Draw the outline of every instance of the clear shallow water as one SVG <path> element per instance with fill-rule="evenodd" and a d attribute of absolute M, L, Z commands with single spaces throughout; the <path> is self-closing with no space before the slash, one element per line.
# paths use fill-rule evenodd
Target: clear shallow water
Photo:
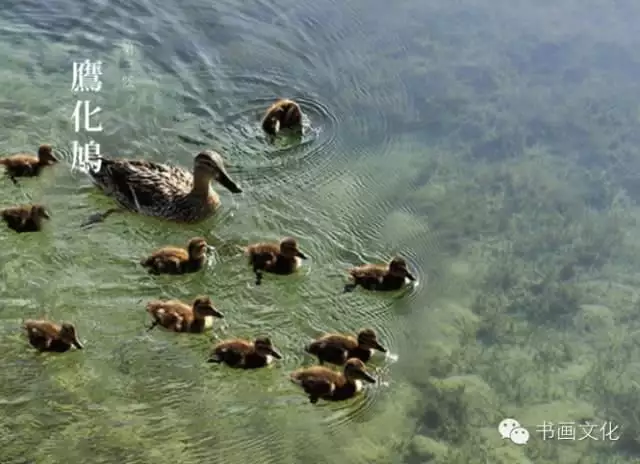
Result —
<path fill-rule="evenodd" d="M 624 186 L 631 197 L 623 206 L 627 218 L 635 214 L 631 175 L 636 167 L 632 133 L 637 70 L 631 58 L 634 5 L 567 2 L 563 6 L 463 1 L 455 4 L 292 2 L 94 2 L 4 3 L 0 26 L 4 66 L 0 76 L 0 115 L 3 120 L 1 151 L 33 150 L 45 140 L 68 154 L 74 135 L 71 116 L 78 97 L 71 92 L 72 61 L 88 59 L 104 61 L 103 91 L 91 100 L 102 107 L 103 132 L 95 136 L 104 153 L 148 158 L 187 166 L 203 146 L 223 152 L 230 172 L 246 193 L 236 197 L 218 187 L 224 206 L 214 219 L 190 228 L 136 216 L 113 216 L 90 232 L 77 228 L 89 214 L 112 205 L 81 176 L 62 165 L 18 189 L 7 181 L 0 186 L 4 205 L 42 200 L 54 213 L 45 232 L 19 236 L 0 230 L 1 303 L 0 462 L 198 463 L 425 462 L 427 454 L 414 437 L 433 436 L 456 450 L 479 449 L 473 440 L 457 441 L 429 429 L 427 417 L 434 397 L 430 376 L 479 375 L 498 397 L 472 431 L 495 429 L 500 413 L 558 399 L 558 394 L 533 392 L 525 402 L 493 370 L 515 363 L 498 356 L 509 342 L 528 351 L 563 337 L 572 340 L 585 359 L 591 354 L 577 329 L 550 328 L 538 319 L 513 336 L 505 323 L 506 338 L 488 349 L 474 336 L 492 315 L 470 309 L 476 296 L 494 291 L 482 279 L 503 261 L 544 271 L 576 247 L 577 239 L 554 245 L 550 237 L 582 233 L 585 218 L 565 211 L 591 206 L 605 224 L 616 192 Z M 352 331 L 372 326 L 398 361 L 377 358 L 371 365 L 380 382 L 352 403 L 311 405 L 286 379 L 289 371 L 312 362 L 300 349 L 314 336 L 326 331 Z M 180 336 L 160 331 L 146 332 L 145 302 L 156 297 L 189 300 L 200 294 L 209 294 L 227 319 L 208 336 Z M 205 272 L 179 278 L 150 277 L 136 265 L 140 256 L 163 244 L 182 244 L 195 235 L 204 235 L 218 248 L 221 262 Z M 385 261 L 394 253 L 404 254 L 418 274 L 420 286 L 396 295 L 340 294 L 346 267 L 368 261 Z M 257 289 L 239 249 L 242 244 L 293 234 L 311 259 L 301 274 L 287 279 L 270 277 Z M 268 334 L 286 357 L 272 368 L 255 372 L 237 372 L 204 364 L 213 338 Z M 27 346 L 19 329 L 22 318 L 41 317 L 75 321 L 86 350 L 61 356 L 38 356 Z M 283 96 L 298 99 L 310 121 L 302 143 L 268 145 L 258 128 L 262 111 L 273 99 Z M 510 457 L 510 462 L 563 462 L 548 445 Z M 473 451 L 442 462 L 504 462 Z M 601 251 L 608 246 L 595 225 L 581 240 Z M 588 451 L 595 462 L 610 462 L 619 455 Z M 566 219 L 541 219 L 557 206 Z M 601 400 L 570 392 L 603 409 Z M 520 202 L 506 184 L 531 200 Z M 582 280 L 597 279 L 592 265 Z M 596 389 L 599 382 L 585 375 L 584 382 Z M 488 439 L 482 449 L 504 447 Z"/>

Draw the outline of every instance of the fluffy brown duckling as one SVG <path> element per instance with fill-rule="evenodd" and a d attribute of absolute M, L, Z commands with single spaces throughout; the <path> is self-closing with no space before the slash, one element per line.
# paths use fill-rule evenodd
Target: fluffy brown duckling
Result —
<path fill-rule="evenodd" d="M 288 99 L 279 99 L 268 108 L 262 121 L 262 128 L 268 135 L 274 137 L 283 129 L 300 133 L 302 130 L 302 112 L 299 105 L 295 101 Z"/>
<path fill-rule="evenodd" d="M 0 215 L 9 228 L 19 233 L 28 232 L 36 232 L 42 229 L 44 219 L 50 219 L 50 215 L 46 208 L 42 205 L 36 204 L 29 204 L 16 206 L 0 210 Z"/>
<path fill-rule="evenodd" d="M 406 261 L 400 257 L 394 257 L 388 265 L 374 264 L 368 264 L 352 268 L 348 271 L 351 282 L 345 285 L 344 292 L 351 292 L 359 285 L 367 290 L 382 291 L 390 291 L 397 290 L 403 287 L 407 279 L 415 281 L 415 277 L 411 274 L 407 267 Z"/>
<path fill-rule="evenodd" d="M 210 298 L 206 296 L 199 296 L 193 302 L 191 306 L 178 300 L 153 300 L 147 303 L 146 308 L 148 312 L 154 320 L 148 330 L 151 330 L 158 325 L 175 332 L 180 332 L 201 333 L 213 327 L 213 318 L 224 318 L 223 314 L 215 308 Z"/>
<path fill-rule="evenodd" d="M 293 273 L 301 266 L 301 259 L 308 259 L 298 248 L 297 240 L 291 237 L 286 237 L 278 243 L 269 243 L 265 242 L 252 244 L 245 248 L 245 253 L 249 259 L 249 264 L 251 265 L 256 276 L 256 285 L 260 285 L 263 277 L 263 272 L 267 272 L 280 275 L 288 275 Z"/>
<path fill-rule="evenodd" d="M 357 338 L 342 334 L 327 334 L 320 337 L 311 343 L 306 348 L 307 352 L 317 357 L 321 365 L 326 362 L 338 365 L 344 365 L 349 358 L 356 358 L 366 363 L 372 356 L 375 350 L 385 353 L 388 351 L 378 342 L 376 333 L 373 329 L 367 328 L 358 332 Z"/>
<path fill-rule="evenodd" d="M 23 153 L 19 153 L 0 159 L 0 165 L 4 165 L 6 175 L 11 179 L 14 184 L 18 185 L 17 177 L 33 177 L 38 176 L 43 168 L 59 162 L 54 156 L 52 147 L 48 144 L 44 144 L 39 147 L 37 155 Z"/>
<path fill-rule="evenodd" d="M 183 274 L 196 272 L 202 269 L 206 263 L 207 257 L 207 251 L 211 248 L 207 243 L 205 239 L 201 237 L 195 237 L 189 240 L 186 249 L 171 246 L 163 247 L 155 251 L 148 257 L 141 260 L 140 263 L 143 267 L 148 268 L 148 272 L 155 275 L 164 274 Z"/>
<path fill-rule="evenodd" d="M 207 362 L 216 363 L 224 363 L 231 367 L 236 368 L 248 369 L 259 368 L 269 365 L 273 362 L 273 358 L 282 359 L 282 355 L 277 351 L 268 337 L 257 337 L 253 343 L 249 341 L 240 339 L 234 339 L 220 342 L 214 346 L 212 353 Z"/>
<path fill-rule="evenodd" d="M 346 361 L 343 372 L 336 372 L 323 366 L 314 366 L 297 370 L 291 373 L 290 378 L 293 383 L 303 388 L 309 399 L 312 404 L 316 403 L 321 398 L 328 401 L 342 401 L 353 397 L 362 390 L 362 380 L 371 383 L 375 383 L 376 379 L 367 372 L 364 363 L 360 360 L 356 358 L 352 358 Z"/>
<path fill-rule="evenodd" d="M 33 347 L 42 352 L 46 351 L 55 352 L 66 352 L 73 346 L 78 349 L 84 349 L 78 338 L 76 330 L 73 324 L 67 323 L 57 324 L 47 320 L 25 320 L 24 325 L 30 343 Z"/>

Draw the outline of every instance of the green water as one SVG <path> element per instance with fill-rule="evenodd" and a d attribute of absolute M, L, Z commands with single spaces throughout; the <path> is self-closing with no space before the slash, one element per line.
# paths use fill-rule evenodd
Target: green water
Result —
<path fill-rule="evenodd" d="M 0 116 L 3 123 L 0 152 L 34 151 L 41 142 L 52 143 L 66 162 L 19 186 L 1 181 L 2 207 L 36 200 L 49 206 L 53 218 L 42 233 L 18 235 L 0 228 L 0 463 L 338 463 L 640 463 L 639 263 L 638 218 L 639 131 L 637 1 L 583 1 L 327 2 L 150 1 L 120 2 L 58 0 L 50 2 L 5 2 L 0 17 Z M 216 186 L 224 205 L 215 218 L 194 227 L 132 215 L 115 215 L 89 231 L 77 227 L 92 213 L 113 206 L 81 173 L 71 172 L 71 142 L 88 142 L 88 134 L 75 135 L 71 116 L 79 96 L 71 91 L 73 61 L 103 61 L 103 91 L 87 98 L 100 107 L 103 132 L 94 135 L 104 154 L 143 158 L 190 167 L 194 155 L 204 147 L 219 150 L 244 193 L 236 196 Z M 327 331 L 353 332 L 368 325 L 397 358 L 376 357 L 370 367 L 380 381 L 352 402 L 311 405 L 287 378 L 289 371 L 313 362 L 301 349 L 313 337 Z M 158 298 L 191 300 L 207 293 L 227 318 L 209 334 L 193 336 L 146 330 L 145 301 Z M 220 262 L 200 273 L 182 277 L 149 277 L 136 262 L 161 245 L 180 245 L 200 234 L 218 248 Z M 298 276 L 269 277 L 257 288 L 239 248 L 252 241 L 274 240 L 292 234 L 310 258 Z M 419 286 L 396 294 L 341 293 L 346 267 L 387 260 L 396 253 L 405 256 L 419 278 Z M 205 363 L 212 342 L 225 337 L 250 337 L 268 334 L 285 358 L 269 369 L 239 372 Z M 22 319 L 39 317 L 75 322 L 86 349 L 56 356 L 34 354 L 20 329 Z M 297 98 L 310 121 L 303 140 L 269 145 L 258 128 L 262 111 L 277 97 Z M 536 428 L 545 421 L 616 425 L 619 438 L 575 440 L 544 439 Z M 496 427 L 504 417 L 515 417 L 532 435 L 522 447 L 500 438 Z"/>

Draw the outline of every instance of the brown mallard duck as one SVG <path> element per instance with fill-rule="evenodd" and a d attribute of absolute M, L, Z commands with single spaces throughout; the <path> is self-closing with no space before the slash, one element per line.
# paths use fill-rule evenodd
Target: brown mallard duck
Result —
<path fill-rule="evenodd" d="M 6 174 L 14 184 L 18 185 L 17 177 L 35 177 L 39 175 L 44 167 L 52 165 L 58 162 L 57 158 L 53 154 L 52 145 L 44 144 L 39 147 L 37 155 L 25 153 L 17 153 L 0 159 L 0 165 L 4 165 Z"/>
<path fill-rule="evenodd" d="M 39 351 L 62 352 L 68 351 L 72 346 L 78 349 L 83 349 L 83 344 L 79 341 L 76 330 L 74 325 L 70 323 L 57 324 L 47 320 L 25 320 L 24 325 L 30 344 Z"/>
<path fill-rule="evenodd" d="M 376 379 L 367 372 L 364 363 L 360 360 L 356 358 L 351 358 L 345 362 L 343 373 L 336 372 L 323 366 L 314 366 L 297 370 L 291 373 L 290 378 L 293 383 L 303 388 L 309 399 L 312 404 L 316 403 L 321 398 L 328 401 L 340 401 L 352 398 L 362 390 L 362 380 L 371 383 L 375 383 Z"/>
<path fill-rule="evenodd" d="M 234 339 L 223 341 L 215 345 L 207 362 L 216 363 L 223 363 L 234 368 L 251 369 L 265 367 L 273 362 L 273 358 L 282 359 L 282 355 L 277 351 L 268 337 L 257 337 L 253 343 L 249 341 L 240 339 Z"/>
<path fill-rule="evenodd" d="M 210 298 L 206 296 L 199 296 L 193 302 L 191 306 L 178 300 L 153 300 L 147 303 L 146 308 L 148 312 L 154 320 L 148 330 L 151 330 L 158 325 L 175 332 L 180 332 L 201 333 L 213 327 L 213 318 L 224 318 L 223 314 L 215 308 Z"/>
<path fill-rule="evenodd" d="M 123 210 L 133 211 L 146 215 L 186 223 L 195 223 L 210 217 L 220 205 L 219 195 L 211 188 L 210 181 L 215 180 L 233 193 L 241 193 L 242 189 L 235 183 L 225 169 L 222 156 L 214 151 L 206 150 L 198 154 L 194 159 L 193 174 L 183 168 L 144 160 L 118 159 L 101 158 L 100 170 L 89 172 L 94 184 L 119 203 L 120 208 L 112 208 L 105 212 L 92 215 L 84 226 L 103 221 L 109 214 Z"/>
<path fill-rule="evenodd" d="M 288 99 L 279 99 L 268 108 L 262 121 L 262 128 L 268 135 L 274 137 L 283 129 L 298 132 L 302 132 L 302 112 L 299 105 L 295 101 Z"/>
<path fill-rule="evenodd" d="M 358 332 L 357 338 L 342 334 L 325 334 L 309 344 L 306 348 L 307 352 L 317 357 L 321 365 L 326 362 L 338 365 L 342 365 L 346 363 L 347 359 L 356 358 L 366 363 L 372 356 L 375 350 L 385 353 L 388 351 L 378 342 L 376 333 L 373 329 L 367 328 Z"/>
<path fill-rule="evenodd" d="M 19 233 L 30 232 L 36 232 L 41 230 L 43 226 L 43 220 L 50 220 L 50 214 L 44 206 L 39 204 L 26 204 L 12 207 L 0 210 L 0 216 L 9 228 Z"/>
<path fill-rule="evenodd" d="M 307 259 L 306 255 L 299 250 L 296 239 L 289 237 L 285 237 L 278 243 L 262 242 L 249 245 L 245 249 L 245 254 L 249 259 L 249 264 L 251 265 L 256 276 L 256 285 L 260 285 L 263 277 L 263 272 L 267 272 L 280 275 L 288 275 L 293 273 L 301 266 L 301 259 Z"/>
<path fill-rule="evenodd" d="M 391 291 L 401 289 L 405 284 L 407 279 L 415 282 L 415 277 L 409 272 L 406 262 L 403 258 L 395 257 L 387 265 L 375 264 L 367 264 L 349 269 L 348 271 L 351 282 L 345 285 L 344 292 L 351 292 L 359 285 L 367 290 L 380 291 Z"/>
<path fill-rule="evenodd" d="M 149 273 L 157 275 L 162 274 L 184 274 L 196 272 L 200 270 L 205 266 L 207 259 L 207 253 L 211 248 L 203 237 L 195 237 L 189 240 L 186 249 L 172 246 L 167 246 L 157 249 L 149 257 L 141 259 L 140 263 L 143 267 L 147 268 Z"/>

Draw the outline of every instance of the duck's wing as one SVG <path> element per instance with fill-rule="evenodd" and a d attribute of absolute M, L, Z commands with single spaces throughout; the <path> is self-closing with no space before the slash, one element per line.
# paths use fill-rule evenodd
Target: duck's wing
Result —
<path fill-rule="evenodd" d="M 358 279 L 377 280 L 382 280 L 387 270 L 382 266 L 377 265 L 373 264 L 367 264 L 349 269 L 348 273 L 354 278 Z"/>
<path fill-rule="evenodd" d="M 188 193 L 193 185 L 193 177 L 191 173 L 179 167 L 142 160 L 113 159 L 101 158 L 101 164 L 100 169 L 89 173 L 94 183 L 108 195 L 112 196 L 127 208 L 136 210 L 156 204 L 168 198 L 174 198 Z"/>
<path fill-rule="evenodd" d="M 23 325 L 23 326 L 27 333 L 31 337 L 36 337 L 55 338 L 60 330 L 60 326 L 56 324 L 49 321 L 39 320 L 26 320 Z"/>

